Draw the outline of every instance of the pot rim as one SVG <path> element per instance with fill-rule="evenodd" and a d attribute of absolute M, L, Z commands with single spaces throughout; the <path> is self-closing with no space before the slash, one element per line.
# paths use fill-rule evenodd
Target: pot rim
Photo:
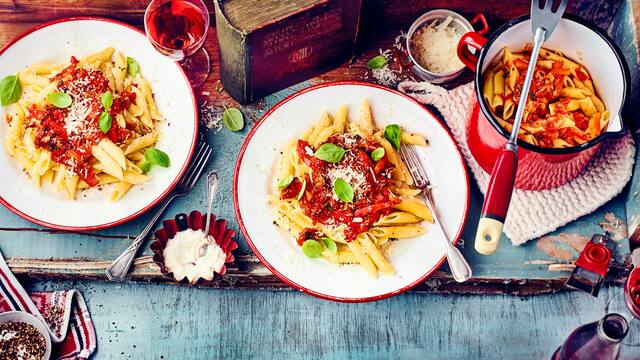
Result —
<path fill-rule="evenodd" d="M 552 148 L 540 147 L 526 142 L 520 139 L 517 142 L 518 146 L 537 153 L 556 155 L 560 155 L 577 153 L 592 147 L 608 138 L 616 138 L 626 133 L 627 127 L 623 119 L 627 111 L 627 101 L 630 95 L 630 78 L 628 65 L 620 49 L 610 37 L 593 23 L 571 14 L 564 14 L 563 19 L 575 22 L 586 27 L 604 40 L 611 49 L 616 57 L 623 75 L 623 89 L 621 106 L 615 114 L 620 118 L 621 126 L 621 130 L 616 132 L 609 132 L 605 131 L 596 137 L 586 142 L 576 146 L 565 148 Z M 483 79 L 481 71 L 482 64 L 488 50 L 498 37 L 503 33 L 515 25 L 530 19 L 530 14 L 525 14 L 511 20 L 504 24 L 492 33 L 480 50 L 476 67 L 474 80 L 476 97 L 483 114 L 498 133 L 508 140 L 510 134 L 495 120 L 494 116 L 486 104 L 481 90 L 483 87 Z"/>

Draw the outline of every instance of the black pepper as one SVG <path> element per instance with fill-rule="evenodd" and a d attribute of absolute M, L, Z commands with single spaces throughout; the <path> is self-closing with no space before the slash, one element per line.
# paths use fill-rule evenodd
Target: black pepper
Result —
<path fill-rule="evenodd" d="M 0 325 L 0 354 L 2 354 L 2 359 L 8 360 L 27 359 L 39 360 L 44 357 L 46 349 L 46 344 L 45 339 L 39 331 L 32 325 L 21 322 L 15 322 L 11 321 Z"/>

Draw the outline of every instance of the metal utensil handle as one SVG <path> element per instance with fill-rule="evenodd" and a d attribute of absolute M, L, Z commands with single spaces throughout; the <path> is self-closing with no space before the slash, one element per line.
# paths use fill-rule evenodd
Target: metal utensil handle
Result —
<path fill-rule="evenodd" d="M 206 218 L 205 235 L 209 235 L 210 224 L 213 201 L 218 185 L 218 176 L 215 171 L 211 171 L 207 176 L 208 196 L 208 205 Z"/>
<path fill-rule="evenodd" d="M 440 220 L 439 214 L 434 204 L 430 191 L 429 193 L 424 195 L 428 206 L 433 215 L 434 221 L 443 234 L 446 245 L 447 259 L 452 275 L 457 282 L 463 282 L 472 277 L 472 269 L 458 248 L 451 243 L 451 240 L 448 234 Z"/>
<path fill-rule="evenodd" d="M 546 30 L 543 28 L 538 27 L 534 35 L 534 43 L 526 75 L 521 93 L 521 95 L 516 112 L 512 131 L 510 135 L 509 142 L 515 145 L 517 142 L 519 130 L 528 98 L 531 84 L 540 50 L 545 38 Z"/>
<path fill-rule="evenodd" d="M 106 274 L 109 280 L 114 280 L 123 281 L 127 274 L 131 266 L 139 248 L 159 218 L 164 212 L 173 199 L 174 199 L 179 195 L 172 195 L 164 202 L 142 231 L 134 240 L 132 244 L 117 258 L 116 258 L 106 270 Z"/>

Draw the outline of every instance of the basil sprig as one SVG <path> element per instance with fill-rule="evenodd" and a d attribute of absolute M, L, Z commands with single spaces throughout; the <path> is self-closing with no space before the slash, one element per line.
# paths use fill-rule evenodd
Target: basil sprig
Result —
<path fill-rule="evenodd" d="M 58 108 L 68 108 L 72 103 L 72 99 L 70 95 L 66 93 L 62 92 L 52 92 L 54 93 L 49 93 L 47 96 L 47 101 Z"/>
<path fill-rule="evenodd" d="M 289 175 L 278 182 L 278 188 L 281 189 L 288 187 L 292 182 L 294 180 L 294 176 L 293 175 Z"/>
<path fill-rule="evenodd" d="M 314 154 L 315 157 L 321 160 L 331 163 L 339 163 L 343 157 L 346 152 L 346 150 L 341 147 L 331 143 L 322 144 Z"/>
<path fill-rule="evenodd" d="M 353 202 L 354 196 L 354 191 L 352 187 L 348 182 L 341 178 L 337 178 L 334 183 L 334 187 L 333 188 L 334 192 L 339 199 L 345 202 L 349 203 Z"/>
<path fill-rule="evenodd" d="M 133 79 L 139 71 L 139 65 L 136 60 L 131 57 L 127 57 L 126 59 L 127 63 L 127 67 L 128 73 Z"/>
<path fill-rule="evenodd" d="M 227 108 L 223 114 L 222 122 L 224 126 L 228 129 L 232 131 L 240 131 L 244 126 L 244 121 L 243 114 L 236 108 Z"/>
<path fill-rule="evenodd" d="M 106 111 L 104 111 L 100 114 L 99 119 L 99 124 L 98 124 L 100 129 L 103 133 L 107 133 L 110 129 L 112 125 L 112 118 L 110 114 Z"/>
<path fill-rule="evenodd" d="M 100 114 L 99 121 L 99 127 L 103 133 L 107 133 L 110 129 L 112 125 L 112 118 L 109 112 L 110 108 L 113 103 L 113 94 L 109 91 L 106 92 L 101 95 L 101 103 L 104 107 L 104 111 Z"/>
<path fill-rule="evenodd" d="M 105 110 L 109 110 L 113 103 L 113 95 L 110 91 L 106 91 L 108 92 L 103 93 L 101 97 L 101 103 L 103 106 Z"/>
<path fill-rule="evenodd" d="M 325 246 L 331 253 L 336 254 L 337 252 L 337 246 L 335 242 L 330 238 L 326 236 L 324 236 L 319 239 L 324 243 Z"/>
<path fill-rule="evenodd" d="M 396 150 L 400 150 L 401 129 L 399 125 L 395 124 L 389 124 L 391 125 L 387 125 L 384 131 L 384 136 L 393 146 Z"/>
<path fill-rule="evenodd" d="M 374 161 L 377 161 L 383 158 L 385 154 L 385 151 L 383 147 L 377 147 L 371 154 L 371 156 Z"/>
<path fill-rule="evenodd" d="M 302 250 L 305 255 L 310 258 L 317 258 L 321 256 L 322 250 L 322 246 L 318 241 L 312 240 L 307 240 L 303 243 L 302 248 Z"/>
<path fill-rule="evenodd" d="M 380 55 L 379 55 L 367 61 L 367 67 L 370 69 L 379 69 L 386 65 L 388 61 L 384 56 Z"/>
<path fill-rule="evenodd" d="M 157 165 L 163 167 L 169 167 L 170 163 L 170 160 L 168 155 L 162 151 L 158 149 L 152 148 L 147 148 L 144 153 L 145 161 L 140 165 L 140 169 L 145 173 L 149 171 L 152 165 Z"/>
<path fill-rule="evenodd" d="M 20 98 L 22 94 L 22 88 L 17 75 L 11 75 L 7 76 L 0 81 L 0 103 L 3 107 L 17 102 Z"/>
<path fill-rule="evenodd" d="M 305 255 L 310 258 L 316 258 L 320 257 L 324 247 L 331 253 L 336 254 L 337 252 L 337 246 L 335 242 L 327 236 L 319 237 L 319 241 L 311 239 L 305 241 L 302 245 L 302 250 Z"/>

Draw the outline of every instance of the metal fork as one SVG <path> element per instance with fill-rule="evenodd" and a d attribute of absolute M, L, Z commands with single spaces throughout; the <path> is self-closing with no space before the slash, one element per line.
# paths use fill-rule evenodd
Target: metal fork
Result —
<path fill-rule="evenodd" d="M 531 85 L 534 75 L 538 57 L 543 43 L 549 38 L 560 21 L 567 6 L 568 0 L 561 0 L 554 11 L 554 0 L 531 0 L 531 31 L 534 38 L 534 42 L 525 78 L 523 84 L 509 140 L 498 154 L 492 169 L 491 176 L 478 224 L 474 246 L 480 254 L 489 255 L 495 252 L 500 240 L 512 195 L 518 167 L 518 148 L 517 144 L 520 126 L 523 119 Z"/>
<path fill-rule="evenodd" d="M 439 228 L 445 237 L 438 237 L 444 241 L 446 248 L 446 256 L 454 279 L 458 282 L 463 282 L 469 279 L 472 275 L 472 270 L 462 254 L 452 243 L 448 234 L 441 223 L 439 214 L 434 202 L 430 182 L 415 149 L 410 145 L 403 144 L 400 149 L 400 154 L 410 173 L 414 181 L 414 187 L 421 190 L 423 197 L 426 202 L 429 209 L 433 215 L 434 222 Z"/>
<path fill-rule="evenodd" d="M 106 275 L 109 280 L 114 280 L 123 281 L 127 274 L 140 247 L 155 224 L 170 203 L 176 198 L 188 194 L 194 187 L 207 164 L 212 151 L 211 147 L 204 142 L 201 142 L 196 151 L 192 161 L 187 170 L 169 197 L 164 202 L 139 235 L 134 240 L 130 246 L 117 258 L 113 262 L 106 270 Z"/>

